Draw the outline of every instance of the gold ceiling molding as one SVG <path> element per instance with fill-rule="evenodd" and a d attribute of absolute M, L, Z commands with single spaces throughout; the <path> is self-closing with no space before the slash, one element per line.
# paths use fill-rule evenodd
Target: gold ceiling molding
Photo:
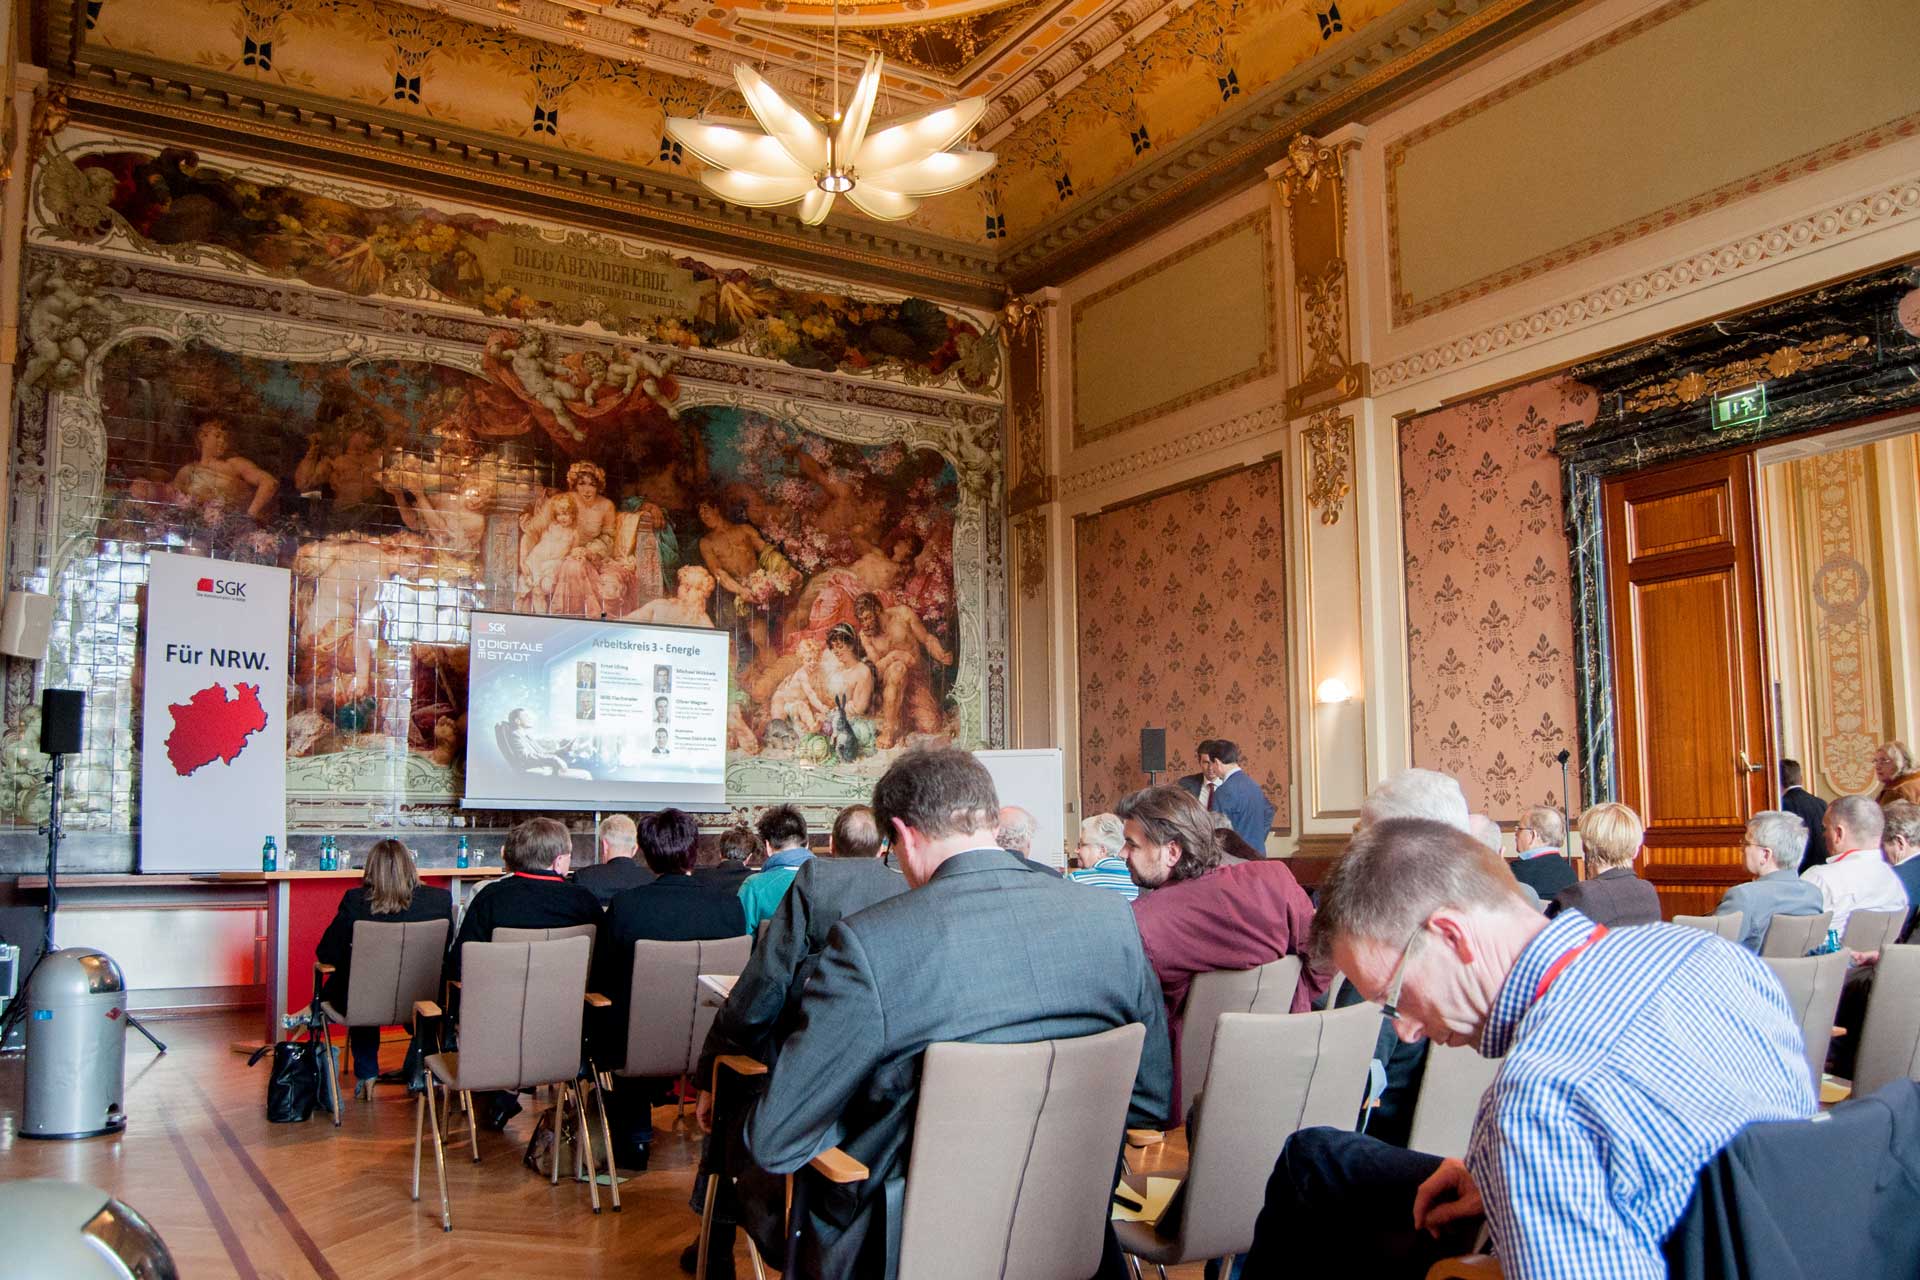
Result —
<path fill-rule="evenodd" d="M 798 222 L 761 211 L 734 210 L 686 180 L 606 162 L 598 172 L 586 169 L 573 154 L 549 159 L 508 149 L 506 138 L 489 138 L 490 148 L 428 131 L 417 117 L 388 123 L 377 110 L 329 98 L 326 110 L 265 100 L 263 85 L 249 84 L 239 102 L 218 110 L 206 104 L 229 99 L 225 89 L 96 66 L 92 74 L 112 76 L 115 87 L 78 80 L 62 85 L 69 111 L 84 122 L 110 130 L 138 129 L 140 119 L 190 127 L 190 136 L 207 144 L 258 152 L 262 141 L 280 144 L 270 153 L 278 163 L 313 165 L 344 176 L 365 176 L 366 171 L 343 162 L 387 164 L 547 202 L 546 216 L 564 218 L 567 205 L 617 216 L 626 233 L 666 235 L 688 245 L 736 254 L 762 247 L 785 251 L 803 267 L 811 261 L 854 265 L 905 290 L 978 305 L 994 280 L 990 261 L 982 258 L 963 265 L 941 266 L 939 248 L 874 229 L 860 235 L 829 226 L 818 239 L 778 230 L 779 222 Z M 152 94 L 131 92 L 120 85 L 147 80 Z M 543 172 L 575 178 L 578 184 L 538 179 Z M 636 190 L 631 199 L 616 193 L 622 185 Z M 641 199 L 647 191 L 661 192 L 666 199 Z M 466 191 L 459 198 L 485 199 L 480 193 Z M 232 136 L 217 139 L 209 135 L 221 129 Z"/>
<path fill-rule="evenodd" d="M 1634 391 L 1625 397 L 1622 408 L 1628 413 L 1647 413 L 1691 403 L 1725 392 L 1750 387 L 1762 382 L 1782 380 L 1803 371 L 1869 354 L 1873 341 L 1865 335 L 1832 334 L 1802 344 L 1782 347 L 1772 352 L 1711 368 L 1703 372 L 1695 371 Z"/>
<path fill-rule="evenodd" d="M 1155 168 L 1127 172 L 1105 189 L 1091 191 L 1071 210 L 1023 237 L 1006 251 L 1001 260 L 1006 277 L 1023 287 L 1046 283 L 1085 268 L 1085 258 L 1099 259 L 1089 247 L 1127 232 L 1140 239 L 1179 216 L 1178 204 L 1195 192 L 1273 153 L 1275 139 L 1339 122 L 1343 111 L 1505 22 L 1536 10 L 1551 11 L 1562 7 L 1558 0 L 1495 0 L 1469 13 L 1466 3 L 1444 3 L 1401 24 L 1368 29 L 1375 39 L 1353 43 L 1347 56 L 1327 64 L 1313 64 L 1267 87 L 1236 115 L 1188 137 Z M 1391 54 L 1410 37 L 1419 42 L 1405 53 Z"/>
<path fill-rule="evenodd" d="M 1337 408 L 1328 408 L 1314 415 L 1302 434 L 1307 453 L 1307 479 L 1306 498 L 1310 508 L 1318 513 L 1321 524 L 1331 526 L 1338 523 L 1345 503 L 1352 492 L 1354 417 L 1340 414 Z"/>

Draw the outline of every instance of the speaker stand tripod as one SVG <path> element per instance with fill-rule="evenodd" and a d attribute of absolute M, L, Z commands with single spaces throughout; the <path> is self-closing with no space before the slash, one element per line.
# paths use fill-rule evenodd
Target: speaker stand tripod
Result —
<path fill-rule="evenodd" d="M 49 770 L 45 777 L 50 786 L 48 823 L 39 830 L 47 837 L 48 853 L 46 904 L 44 912 L 42 950 L 19 987 L 19 995 L 8 1007 L 4 1023 L 0 1023 L 0 1043 L 20 1019 L 26 1006 L 25 998 L 37 969 L 54 950 L 54 925 L 58 904 L 58 853 L 63 834 L 60 818 L 61 780 L 63 769 L 63 753 L 51 753 Z M 163 1055 L 168 1049 L 128 1008 L 122 1013 L 129 1026 L 140 1033 Z"/>

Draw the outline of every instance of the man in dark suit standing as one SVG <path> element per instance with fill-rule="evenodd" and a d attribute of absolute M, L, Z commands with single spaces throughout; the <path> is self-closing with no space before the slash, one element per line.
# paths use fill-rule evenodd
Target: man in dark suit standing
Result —
<path fill-rule="evenodd" d="M 1201 794 L 1202 804 L 1211 811 L 1226 814 L 1237 834 L 1257 851 L 1265 849 L 1274 809 L 1256 782 L 1240 766 L 1241 757 L 1237 745 L 1230 740 L 1216 739 L 1210 743 L 1206 768 L 1208 785 Z"/>
<path fill-rule="evenodd" d="M 1195 748 L 1195 759 L 1200 771 L 1180 777 L 1177 784 L 1197 799 L 1201 799 L 1208 777 L 1213 739 L 1199 741 Z"/>
<path fill-rule="evenodd" d="M 636 825 L 633 819 L 623 814 L 613 814 L 603 819 L 597 828 L 599 862 L 577 869 L 571 876 L 574 883 L 587 887 L 603 907 L 621 891 L 648 883 L 654 879 L 653 873 L 635 858 L 637 846 Z"/>
<path fill-rule="evenodd" d="M 695 1115 L 712 1136 L 703 1152 L 696 1197 L 707 1173 L 730 1173 L 743 1179 L 739 1198 L 724 1190 L 716 1211 L 707 1272 L 710 1280 L 732 1277 L 735 1227 L 743 1215 L 764 1256 L 781 1257 L 784 1220 L 783 1184 L 762 1185 L 747 1166 L 739 1139 L 752 1081 L 730 1080 L 726 1114 L 714 1115 L 713 1062 L 723 1054 L 741 1054 L 770 1064 L 796 1023 L 802 991 L 834 927 L 844 918 L 907 891 L 907 878 L 884 862 L 885 849 L 872 809 L 860 804 L 843 810 L 835 820 L 827 856 L 810 859 L 799 868 L 789 889 L 767 921 L 748 962 L 710 1028 L 694 1079 L 701 1089 Z M 682 1255 L 682 1270 L 695 1271 L 697 1241 Z"/>
<path fill-rule="evenodd" d="M 1802 766 L 1797 760 L 1782 758 L 1779 769 L 1782 792 L 1782 808 L 1800 818 L 1806 823 L 1809 835 L 1805 856 L 1801 867 L 1802 871 L 1827 862 L 1829 853 L 1823 826 L 1828 802 L 1804 788 Z"/>
<path fill-rule="evenodd" d="M 655 880 L 620 893 L 610 905 L 596 961 L 594 988 L 612 1001 L 598 1025 L 602 1066 L 616 1066 L 623 1058 L 633 980 L 634 944 L 639 941 L 684 941 L 739 937 L 747 931 L 739 897 L 722 886 L 699 881 L 691 875 L 699 831 L 693 816 L 672 807 L 645 816 L 638 827 L 638 845 Z M 660 1081 L 621 1077 L 609 1100 L 617 1166 L 645 1171 L 653 1132 L 650 1104 L 660 1088 Z"/>
<path fill-rule="evenodd" d="M 1115 894 L 1037 873 L 992 844 L 999 804 L 990 774 L 969 752 L 948 749 L 910 753 L 897 760 L 874 788 L 873 808 L 899 854 L 911 890 L 844 919 L 835 927 L 804 992 L 797 1029 L 785 1041 L 745 1130 L 755 1162 L 774 1174 L 800 1171 L 817 1152 L 835 1142 L 872 1172 L 866 1182 L 848 1187 L 808 1181 L 794 1276 L 887 1277 L 895 1270 L 901 1224 L 888 1207 L 901 1204 L 923 1050 L 933 1042 L 1020 1043 L 1089 1035 L 1139 1021 L 1146 1029 L 1128 1124 L 1160 1126 L 1168 1111 L 1171 1076 L 1164 1007 L 1126 901 Z"/>

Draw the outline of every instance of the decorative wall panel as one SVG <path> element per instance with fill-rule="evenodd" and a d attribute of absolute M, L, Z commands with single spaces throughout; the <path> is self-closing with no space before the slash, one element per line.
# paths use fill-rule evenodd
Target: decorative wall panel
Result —
<path fill-rule="evenodd" d="M 0 821 L 28 828 L 44 808 L 31 749 L 35 682 L 90 690 L 87 750 L 69 768 L 68 823 L 77 832 L 124 836 L 138 827 L 139 651 L 147 552 L 163 549 L 284 565 L 294 572 L 289 763 L 290 827 L 375 828 L 460 825 L 467 613 L 472 607 L 721 626 L 733 634 L 728 798 L 741 806 L 791 799 L 825 810 L 863 796 L 898 751 L 925 741 L 995 744 L 1003 737 L 1004 585 L 998 400 L 901 386 L 910 344 L 892 344 L 894 374 L 851 355 L 806 365 L 793 351 L 668 342 L 654 313 L 643 341 L 610 342 L 597 320 L 569 312 L 538 328 L 460 290 L 465 235 L 502 233 L 502 223 L 414 221 L 388 258 L 342 193 L 320 199 L 299 175 L 233 175 L 115 139 L 112 164 L 41 166 L 36 208 L 56 207 L 50 187 L 83 172 L 88 189 L 113 195 L 89 244 L 74 245 L 72 222 L 38 223 L 27 265 L 30 338 L 14 458 L 7 583 L 55 596 L 55 630 L 45 666 L 9 669 Z M 760 322 L 799 302 L 801 321 L 897 321 L 911 300 L 851 296 L 824 282 L 780 281 L 744 267 L 693 267 L 641 248 L 601 244 L 602 256 L 707 278 L 682 324 L 758 305 Z M 398 275 L 439 261 L 455 279 L 416 274 L 415 290 L 354 287 L 356 270 Z M 234 242 L 234 204 L 275 195 L 281 212 Z M 181 232 L 163 245 L 144 234 L 168 218 Z M 157 212 L 119 198 L 127 186 L 161 203 Z M 587 248 L 553 233 L 556 253 Z M 298 271 L 275 251 L 308 254 Z"/>
<path fill-rule="evenodd" d="M 1524 804 L 1565 804 L 1557 751 L 1578 752 L 1568 547 L 1560 470 L 1551 446 L 1561 425 L 1591 422 L 1596 406 L 1592 393 L 1577 383 L 1553 378 L 1418 417 L 1403 425 L 1400 436 L 1413 763 L 1457 776 L 1475 810 L 1509 821 Z"/>
<path fill-rule="evenodd" d="M 1201 738 L 1231 738 L 1242 750 L 1243 763 L 1276 806 L 1273 826 L 1283 832 L 1291 827 L 1291 759 L 1282 468 L 1276 459 L 1081 519 L 1076 526 L 1081 814 L 1099 813 L 1148 780 L 1139 770 L 1139 729 L 1166 727 L 1169 770 L 1163 782 L 1197 770 L 1192 748 Z"/>

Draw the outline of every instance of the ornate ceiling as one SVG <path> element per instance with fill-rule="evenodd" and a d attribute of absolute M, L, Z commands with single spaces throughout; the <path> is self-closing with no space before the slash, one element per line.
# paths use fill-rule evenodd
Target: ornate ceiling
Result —
<path fill-rule="evenodd" d="M 288 146 L 421 151 L 479 170 L 513 169 L 543 179 L 538 195 L 592 194 L 610 221 L 609 191 L 637 206 L 631 226 L 666 220 L 687 237 L 806 258 L 809 243 L 862 274 L 896 273 L 952 296 L 990 293 L 1004 277 L 1028 284 L 1057 274 L 1121 230 L 1138 235 L 1150 210 L 1170 218 L 1179 203 L 1278 155 L 1287 134 L 1398 80 L 1409 80 L 1571 0 L 841 0 L 842 74 L 849 83 L 865 46 L 888 54 L 888 76 L 879 119 L 950 96 L 988 96 L 991 105 L 974 142 L 1001 155 L 995 173 L 975 187 L 930 200 L 907 223 L 879 224 L 839 211 L 816 235 L 785 216 L 728 209 L 699 191 L 696 162 L 662 137 L 661 118 L 710 110 L 743 115 L 730 70 L 745 59 L 795 99 L 830 98 L 832 7 L 795 0 L 84 0 L 40 0 L 55 78 L 72 80 L 79 114 L 126 121 L 159 114 L 226 126 L 264 147 L 275 131 L 241 123 L 250 115 L 287 132 Z"/>

